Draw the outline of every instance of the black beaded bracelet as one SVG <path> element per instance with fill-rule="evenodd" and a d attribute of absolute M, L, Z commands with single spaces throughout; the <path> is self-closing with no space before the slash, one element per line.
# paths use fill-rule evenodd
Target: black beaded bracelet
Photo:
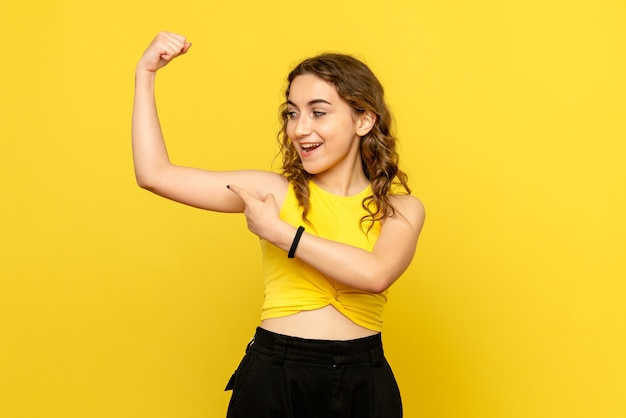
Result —
<path fill-rule="evenodd" d="M 295 257 L 295 252 L 303 232 L 304 232 L 305 228 L 303 226 L 299 226 L 296 233 L 288 254 L 288 258 L 290 258 L 290 259 Z"/>

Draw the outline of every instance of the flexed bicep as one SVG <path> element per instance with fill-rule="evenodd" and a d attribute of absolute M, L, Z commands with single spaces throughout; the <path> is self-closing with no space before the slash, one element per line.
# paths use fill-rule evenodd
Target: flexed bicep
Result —
<path fill-rule="evenodd" d="M 255 195 L 264 195 L 268 193 L 272 193 L 280 196 L 286 193 L 287 184 L 285 179 L 277 173 L 255 170 L 214 171 L 196 168 L 171 165 L 163 169 L 156 175 L 151 183 L 142 185 L 142 187 L 158 195 L 184 204 L 202 209 L 218 212 L 233 213 L 243 213 L 246 209 L 246 201 L 225 186 L 231 184 L 238 184 Z"/>
<path fill-rule="evenodd" d="M 135 176 L 139 186 L 163 197 L 196 207 L 219 212 L 244 212 L 245 206 L 242 201 L 225 187 L 228 183 L 233 183 L 259 195 L 268 193 L 285 194 L 287 188 L 285 179 L 277 173 L 249 170 L 241 170 L 222 172 L 189 167 L 173 164 L 170 160 L 158 117 L 155 96 L 155 72 L 177 57 L 187 52 L 191 45 L 184 36 L 167 32 L 160 32 L 146 49 L 137 66 L 135 77 L 135 91 L 132 121 L 132 147 Z"/>

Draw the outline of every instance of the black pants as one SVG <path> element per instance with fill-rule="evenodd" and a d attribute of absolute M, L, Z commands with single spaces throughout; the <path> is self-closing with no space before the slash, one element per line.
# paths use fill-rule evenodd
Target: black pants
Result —
<path fill-rule="evenodd" d="M 347 341 L 325 341 L 304 339 L 280 335 L 258 328 L 255 337 L 246 350 L 246 354 L 226 388 L 233 391 L 226 418 L 402 418 L 402 406 L 399 390 L 391 369 L 384 356 L 380 334 L 370 337 Z"/>

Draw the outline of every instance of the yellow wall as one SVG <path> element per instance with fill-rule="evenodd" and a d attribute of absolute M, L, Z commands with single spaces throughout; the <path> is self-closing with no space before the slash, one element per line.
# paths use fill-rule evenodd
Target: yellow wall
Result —
<path fill-rule="evenodd" d="M 220 169 L 271 168 L 280 95 L 287 70 L 303 57 L 326 50 L 349 52 L 364 58 L 384 82 L 397 119 L 403 159 L 416 194 L 426 203 L 428 219 L 414 264 L 392 291 L 385 322 L 385 347 L 402 388 L 407 418 L 624 418 L 626 412 L 626 4 L 621 0 L 343 1 L 102 1 L 54 1 L 5 3 L 0 14 L 0 182 L 0 416 L 8 418 L 223 417 L 229 394 L 222 391 L 258 321 L 262 293 L 257 239 L 248 233 L 242 216 L 205 213 L 154 197 L 135 186 L 131 165 L 129 130 L 134 65 L 155 32 L 164 29 L 186 33 L 194 44 L 191 53 L 161 73 L 158 88 L 162 120 L 173 159 L 179 163 Z"/>

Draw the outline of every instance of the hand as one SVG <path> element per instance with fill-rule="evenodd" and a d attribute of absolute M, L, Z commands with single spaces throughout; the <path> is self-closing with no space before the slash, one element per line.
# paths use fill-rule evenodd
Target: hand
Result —
<path fill-rule="evenodd" d="M 191 46 L 184 36 L 168 32 L 160 32 L 153 40 L 147 48 L 141 58 L 137 66 L 137 71 L 142 71 L 155 72 L 166 65 L 172 60 L 178 56 L 185 54 Z"/>
<path fill-rule="evenodd" d="M 279 215 L 279 209 L 273 194 L 267 194 L 263 199 L 259 199 L 238 186 L 232 185 L 226 186 L 239 197 L 244 202 L 245 206 L 244 214 L 246 217 L 249 230 L 261 238 L 273 242 L 271 234 L 276 231 L 276 225 L 281 222 Z"/>

